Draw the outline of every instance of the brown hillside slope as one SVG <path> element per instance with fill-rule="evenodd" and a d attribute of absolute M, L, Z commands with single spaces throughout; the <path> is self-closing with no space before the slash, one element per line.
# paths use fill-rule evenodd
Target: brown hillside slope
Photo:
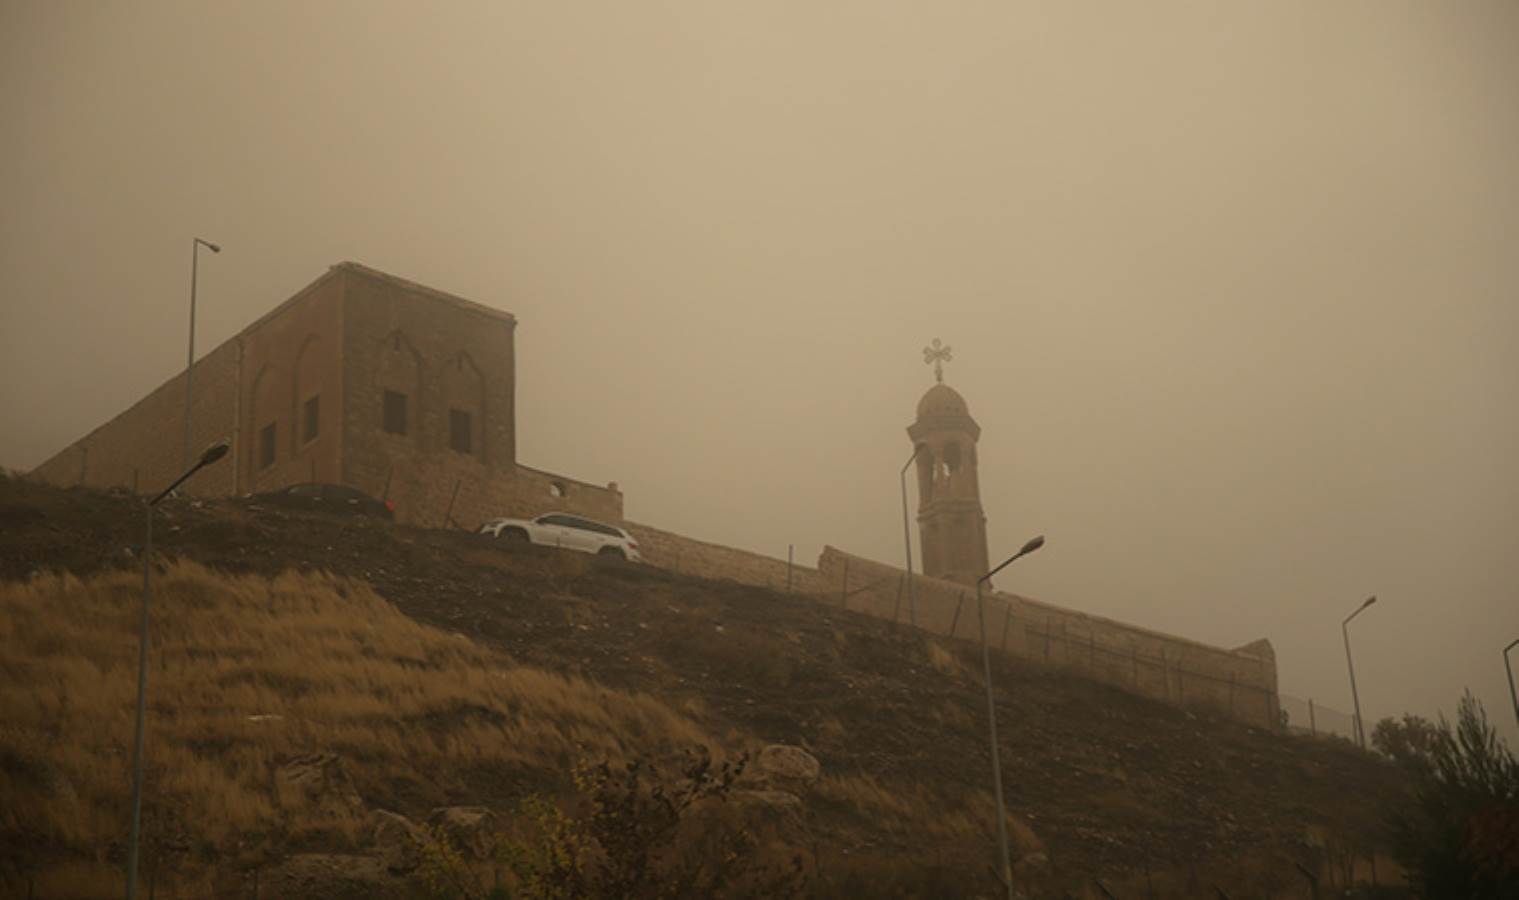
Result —
<path fill-rule="evenodd" d="M 362 580 L 415 622 L 464 635 L 498 664 L 534 667 L 655 699 L 734 751 L 774 742 L 804 746 L 820 759 L 825 777 L 806 808 L 820 869 L 847 867 L 850 860 L 893 861 L 898 868 L 938 869 L 945 883 L 985 890 L 995 844 L 978 658 L 973 644 L 937 639 L 798 597 L 535 548 L 506 548 L 474 535 L 286 513 L 235 501 L 203 503 L 169 500 L 160 508 L 157 551 L 230 572 L 275 576 L 289 569 L 323 571 Z M 995 660 L 1005 788 L 1010 811 L 1044 841 L 1061 883 L 1077 890 L 1099 877 L 1110 887 L 1171 883 L 1220 884 L 1234 897 L 1271 896 L 1302 881 L 1292 863 L 1318 864 L 1322 853 L 1306 844 L 1310 830 L 1346 844 L 1373 844 L 1384 801 L 1401 789 L 1393 769 L 1347 746 L 1268 733 L 1172 708 L 1015 660 Z M 130 548 L 141 539 L 141 504 L 133 497 L 0 481 L 0 579 L 17 580 L 56 569 L 85 574 L 133 567 Z M 372 805 L 414 813 L 442 803 L 477 802 L 506 811 L 564 762 L 555 758 L 539 766 L 431 764 L 405 783 L 367 785 Z"/>

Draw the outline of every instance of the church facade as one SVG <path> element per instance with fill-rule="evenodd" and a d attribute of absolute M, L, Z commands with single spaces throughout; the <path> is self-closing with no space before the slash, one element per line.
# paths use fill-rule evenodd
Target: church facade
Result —
<path fill-rule="evenodd" d="M 194 449 L 227 438 L 232 448 L 226 461 L 199 473 L 190 492 L 208 496 L 255 493 L 305 481 L 347 484 L 392 502 L 401 522 L 471 527 L 493 515 L 530 515 L 556 508 L 616 523 L 622 520 L 622 495 L 615 484 L 595 485 L 520 465 L 516 456 L 514 317 L 508 313 L 347 261 L 336 266 L 195 363 L 190 421 Z M 157 490 L 182 472 L 186 388 L 184 372 L 39 466 L 33 474 L 55 484 Z"/>

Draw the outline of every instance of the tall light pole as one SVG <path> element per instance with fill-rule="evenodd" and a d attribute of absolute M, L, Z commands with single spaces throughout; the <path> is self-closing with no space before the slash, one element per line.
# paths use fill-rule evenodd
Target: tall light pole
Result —
<path fill-rule="evenodd" d="M 1348 634 L 1348 624 L 1357 615 L 1376 602 L 1377 597 L 1371 596 L 1366 600 L 1342 622 L 1342 627 L 1355 713 L 1355 729 L 1357 742 L 1361 748 L 1365 750 L 1366 744 L 1358 697 Z"/>
<path fill-rule="evenodd" d="M 1519 693 L 1516 693 L 1514 677 L 1508 654 L 1511 649 L 1519 644 L 1519 638 L 1508 644 L 1504 649 L 1504 659 L 1516 720 L 1519 723 Z"/>
<path fill-rule="evenodd" d="M 215 462 L 227 454 L 230 445 L 224 440 L 207 448 L 198 461 L 171 484 L 146 504 L 146 530 L 143 554 L 143 590 L 139 644 L 139 666 L 136 705 L 136 719 L 132 771 L 132 813 L 128 851 L 127 900 L 135 900 L 138 868 L 146 680 L 149 642 L 149 614 L 151 591 L 153 515 L 156 504 L 182 483 L 202 468 Z"/>
<path fill-rule="evenodd" d="M 193 374 L 196 296 L 198 276 L 198 251 L 201 246 L 205 246 L 214 253 L 220 253 L 220 246 L 197 237 L 192 242 L 192 278 L 189 325 L 189 346 L 187 360 L 184 423 L 184 437 L 182 466 L 190 467 L 192 441 L 191 427 L 192 379 Z"/>
<path fill-rule="evenodd" d="M 903 524 L 904 528 L 904 543 L 906 559 L 907 582 L 907 596 L 910 620 L 911 625 L 916 625 L 912 575 L 913 571 L 906 485 L 905 475 L 916 459 L 923 448 L 925 444 L 919 443 L 914 446 L 912 454 L 902 468 L 900 474 Z"/>
<path fill-rule="evenodd" d="M 1019 558 L 1035 551 L 1044 545 L 1045 540 L 1042 535 L 1033 538 L 1024 544 L 1020 551 L 978 579 L 976 583 L 976 596 L 979 619 L 989 726 L 990 744 L 992 760 L 1002 878 L 1010 900 L 1014 897 L 1005 808 L 1002 786 L 994 699 L 991 675 L 982 590 L 983 585 L 999 571 Z"/>

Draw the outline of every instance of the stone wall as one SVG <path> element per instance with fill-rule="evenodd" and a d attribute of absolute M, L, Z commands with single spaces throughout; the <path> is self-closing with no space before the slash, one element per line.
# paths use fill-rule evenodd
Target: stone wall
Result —
<path fill-rule="evenodd" d="M 129 407 L 35 468 L 31 476 L 59 486 L 83 485 L 100 488 L 121 487 L 144 493 L 155 493 L 172 483 L 183 471 L 185 379 L 183 371 Z M 234 415 L 239 352 L 236 342 L 227 342 L 196 361 L 193 383 L 192 433 L 191 452 L 195 455 L 217 440 L 233 438 L 236 426 Z M 235 467 L 227 459 L 200 473 L 181 490 L 204 495 L 228 495 L 235 491 Z"/>
<path fill-rule="evenodd" d="M 1263 727 L 1277 727 L 1279 709 L 1274 654 L 1265 640 L 1232 651 L 1003 592 L 993 591 L 986 596 L 986 626 L 990 646 L 1011 654 L 1077 670 L 1085 676 L 1177 705 L 1205 707 Z M 904 571 L 828 547 L 820 557 L 818 570 L 833 599 L 847 608 L 890 619 L 942 635 L 979 640 L 975 587 L 915 575 L 909 593 Z"/>
<path fill-rule="evenodd" d="M 1279 710 L 1274 654 L 1265 640 L 1231 651 L 999 591 L 991 591 L 985 598 L 988 642 L 996 650 L 1071 670 L 1083 676 L 1180 706 L 1205 708 L 1262 727 L 1277 727 Z M 979 640 L 979 625 L 974 587 L 915 575 L 909 592 L 903 570 L 827 547 L 815 567 L 788 565 L 785 560 L 694 539 L 637 522 L 624 522 L 648 563 L 687 574 L 782 590 L 789 584 L 792 592 L 947 637 Z"/>
<path fill-rule="evenodd" d="M 645 560 L 650 564 L 682 573 L 713 579 L 725 579 L 784 591 L 788 584 L 788 561 L 695 539 L 635 522 L 624 522 L 622 526 L 633 535 Z M 827 590 L 825 581 L 816 569 L 794 564 L 789 574 L 790 589 L 796 593 L 821 594 Z"/>
<path fill-rule="evenodd" d="M 435 456 L 425 457 L 399 456 L 382 472 L 357 471 L 347 482 L 371 495 L 393 502 L 398 520 L 425 527 L 445 527 L 475 530 L 485 521 L 499 517 L 527 518 L 551 511 L 570 512 L 613 524 L 622 523 L 623 495 L 614 485 L 599 486 L 523 466 L 490 469 L 466 456 Z"/>

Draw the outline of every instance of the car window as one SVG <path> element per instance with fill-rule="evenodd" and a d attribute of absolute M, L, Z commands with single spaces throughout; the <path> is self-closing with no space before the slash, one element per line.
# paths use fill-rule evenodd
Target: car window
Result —
<path fill-rule="evenodd" d="M 571 517 L 572 527 L 583 530 L 614 537 L 622 537 L 621 533 L 616 529 L 602 523 L 576 517 Z"/>
<path fill-rule="evenodd" d="M 573 527 L 573 521 L 569 516 L 551 515 L 542 516 L 535 520 L 538 524 L 543 525 L 559 526 L 563 527 L 568 526 Z"/>

